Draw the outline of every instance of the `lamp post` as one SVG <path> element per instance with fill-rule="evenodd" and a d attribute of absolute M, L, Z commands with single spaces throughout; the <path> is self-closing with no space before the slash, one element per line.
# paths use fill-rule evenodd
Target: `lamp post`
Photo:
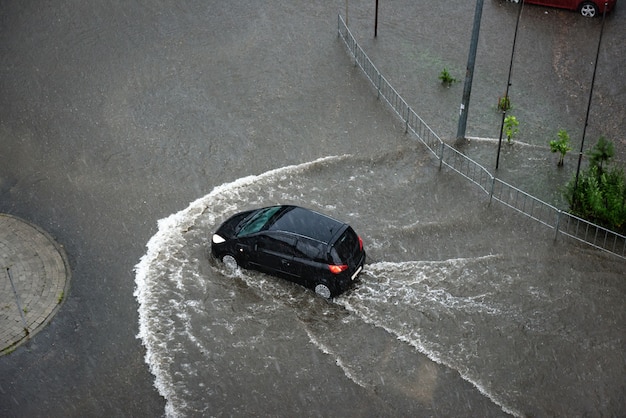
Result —
<path fill-rule="evenodd" d="M 460 106 L 460 114 L 456 138 L 457 144 L 461 143 L 465 138 L 466 127 L 473 76 L 480 27 L 482 11 L 484 0 L 477 0 L 475 10 L 474 21 L 466 72 L 462 102 Z"/>
<path fill-rule="evenodd" d="M 505 91 L 504 101 L 505 105 L 502 111 L 502 117 L 500 131 L 495 169 L 497 170 L 499 166 L 499 161 L 503 135 L 504 124 L 506 116 L 507 109 L 509 101 L 509 89 L 511 85 L 511 78 L 513 63 L 515 49 L 519 23 L 521 19 L 521 14 L 524 2 L 523 0 L 519 0 L 520 5 L 518 11 L 517 20 L 514 35 L 509 68 L 506 90 Z"/>
<path fill-rule="evenodd" d="M 589 117 L 595 80 L 598 61 L 603 34 L 607 5 L 605 1 L 604 8 L 601 26 L 593 72 L 587 108 L 585 122 L 582 135 L 581 144 L 575 179 L 573 194 L 573 201 L 576 205 L 576 195 L 577 189 L 582 158 L 583 154 L 586 131 L 588 124 Z"/>
<path fill-rule="evenodd" d="M 375 2 L 375 14 L 374 33 L 374 37 L 377 37 L 378 17 L 378 7 L 379 1 L 377 0 Z"/>

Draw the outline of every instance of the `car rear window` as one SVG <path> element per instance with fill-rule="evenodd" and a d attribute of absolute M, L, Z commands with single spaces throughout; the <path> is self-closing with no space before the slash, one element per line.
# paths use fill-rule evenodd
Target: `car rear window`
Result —
<path fill-rule="evenodd" d="M 358 235 L 355 232 L 350 226 L 345 231 L 333 245 L 333 257 L 338 257 L 338 261 L 337 259 L 336 262 L 347 263 L 353 259 L 355 255 L 360 252 L 360 247 Z"/>

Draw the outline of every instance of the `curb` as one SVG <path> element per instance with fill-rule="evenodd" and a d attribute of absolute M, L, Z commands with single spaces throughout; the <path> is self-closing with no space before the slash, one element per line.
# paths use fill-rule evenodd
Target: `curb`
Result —
<path fill-rule="evenodd" d="M 58 311 L 61 305 L 68 295 L 71 275 L 68 259 L 63 247 L 54 240 L 51 235 L 34 224 L 12 215 L 0 214 L 0 355 L 9 354 L 21 345 L 27 342 L 48 323 Z"/>

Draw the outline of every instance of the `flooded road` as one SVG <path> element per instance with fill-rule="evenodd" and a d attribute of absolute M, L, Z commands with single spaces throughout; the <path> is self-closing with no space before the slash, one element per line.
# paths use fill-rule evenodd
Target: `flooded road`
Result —
<path fill-rule="evenodd" d="M 609 307 L 620 305 L 620 272 L 621 264 L 577 248 L 557 248 L 539 226 L 501 211 L 480 209 L 480 197 L 458 186 L 458 179 L 435 171 L 430 164 L 416 164 L 417 147 L 369 159 L 346 155 L 283 168 L 223 185 L 183 210 L 159 222 L 159 231 L 148 243 L 148 253 L 137 267 L 137 298 L 140 303 L 141 333 L 160 392 L 169 400 L 167 412 L 172 416 L 215 414 L 259 415 L 268 414 L 347 415 L 456 415 L 459 411 L 478 416 L 567 414 L 573 410 L 590 412 L 620 406 L 572 396 L 587 392 L 588 381 L 619 381 L 622 372 L 609 365 L 621 363 L 620 336 L 596 331 L 600 319 L 608 329 L 620 329 L 619 319 Z M 329 303 L 296 285 L 258 273 L 238 270 L 234 275 L 206 255 L 211 232 L 233 212 L 278 202 L 305 205 L 346 219 L 362 234 L 370 259 L 356 288 Z M 449 211 L 459 212 L 472 208 L 468 217 L 450 221 Z M 493 216 L 489 233 L 481 229 L 480 216 Z M 493 237 L 493 231 L 505 231 L 521 227 L 525 235 L 509 234 Z M 418 186 L 424 194 L 406 195 L 406 188 Z M 473 248 L 460 248 L 452 242 L 473 242 Z M 588 262 L 600 264 L 592 274 L 585 267 Z M 577 363 L 594 364 L 593 372 Z M 614 389 L 601 383 L 603 393 Z M 340 198 L 327 190 L 342 191 Z M 621 396 L 618 389 L 608 398 Z"/>
<path fill-rule="evenodd" d="M 31 220 L 53 234 L 66 249 L 74 272 L 70 294 L 49 327 L 11 355 L 0 358 L 0 416 L 86 416 L 95 413 L 119 416 L 288 415 L 325 416 L 381 416 L 624 415 L 624 262 L 570 242 L 554 242 L 549 231 L 498 206 L 488 206 L 484 197 L 455 175 L 439 171 L 427 151 L 404 134 L 403 126 L 376 98 L 336 38 L 336 14 L 345 12 L 345 2 L 307 2 L 300 4 L 237 2 L 102 2 L 98 4 L 0 1 L 0 89 L 0 210 Z M 229 274 L 207 256 L 208 238 L 217 224 L 236 210 L 278 202 L 304 205 L 350 222 L 365 239 L 369 260 L 358 287 L 329 304 L 302 288 L 256 273 Z M 442 63 L 463 69 L 473 7 L 462 2 L 447 10 L 409 10 L 405 1 L 384 8 L 378 40 L 371 40 L 369 6 L 350 3 L 350 22 L 376 64 L 434 130 L 445 137 L 456 120 L 459 86 L 441 92 L 436 81 Z M 492 17 L 500 16 L 509 27 L 511 15 L 497 1 L 485 3 L 485 15 L 494 26 L 484 24 L 482 74 L 498 71 L 475 84 L 468 136 L 489 137 L 494 118 L 489 87 L 509 61 L 491 47 L 503 30 Z M 543 90 L 529 73 L 523 83 L 549 112 L 519 104 L 533 118 L 568 119 L 572 108 L 548 107 L 563 92 Z M 623 133 L 624 86 L 600 77 L 600 91 L 618 112 L 611 122 Z M 533 8 L 534 27 L 552 17 L 586 28 L 576 15 Z M 556 48 L 549 32 L 544 54 L 578 49 L 561 37 L 564 48 Z M 624 11 L 612 15 L 613 39 L 622 34 Z M 417 23 L 409 28 L 400 24 L 407 14 Z M 611 41 L 612 55 L 625 44 Z M 406 71 L 402 59 L 417 65 Z M 505 161 L 518 161 L 512 151 Z"/>

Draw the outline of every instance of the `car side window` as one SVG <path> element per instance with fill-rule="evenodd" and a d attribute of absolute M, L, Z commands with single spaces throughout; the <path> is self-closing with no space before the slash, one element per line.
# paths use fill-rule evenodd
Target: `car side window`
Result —
<path fill-rule="evenodd" d="M 324 246 L 322 243 L 308 239 L 300 237 L 297 241 L 296 246 L 296 256 L 308 258 L 314 260 L 320 260 L 323 256 L 323 252 Z"/>
<path fill-rule="evenodd" d="M 268 252 L 282 254 L 286 256 L 292 257 L 294 254 L 295 238 L 284 234 L 267 234 L 259 238 L 258 249 Z"/>

